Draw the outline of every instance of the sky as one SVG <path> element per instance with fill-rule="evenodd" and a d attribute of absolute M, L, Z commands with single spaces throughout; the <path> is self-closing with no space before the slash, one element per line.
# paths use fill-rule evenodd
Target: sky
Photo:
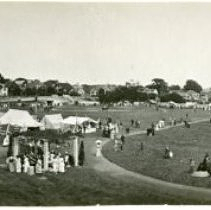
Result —
<path fill-rule="evenodd" d="M 153 78 L 162 78 L 169 84 L 178 84 L 183 86 L 188 78 L 195 80 L 205 88 L 211 87 L 211 3 L 122 3 L 75 3 L 71 2 L 61 3 L 50 2 L 46 3 L 40 2 L 35 3 L 29 2 L 0 2 L 0 71 L 5 77 L 13 79 L 20 77 L 31 79 L 39 79 L 43 81 L 50 79 L 56 79 L 62 82 L 96 84 L 104 83 L 117 84 L 122 84 L 131 79 L 138 81 L 143 85 L 150 84 Z"/>

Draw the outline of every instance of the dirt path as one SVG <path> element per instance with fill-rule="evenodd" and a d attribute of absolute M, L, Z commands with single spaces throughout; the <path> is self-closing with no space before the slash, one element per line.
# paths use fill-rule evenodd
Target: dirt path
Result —
<path fill-rule="evenodd" d="M 174 197 L 175 200 L 177 200 L 178 204 L 182 204 L 184 200 L 189 200 L 194 203 L 207 203 L 211 204 L 211 189 L 181 185 L 182 184 L 176 184 L 160 180 L 127 170 L 109 161 L 103 156 L 99 157 L 95 157 L 95 139 L 88 139 L 86 147 L 87 151 L 87 160 L 90 167 L 98 171 L 105 173 L 105 175 L 114 177 L 125 182 L 127 182 L 135 187 L 142 187 L 150 189 L 167 197 Z M 127 136 L 139 134 L 143 134 L 147 132 L 144 131 L 140 131 L 138 132 L 132 133 Z M 190 123 L 192 124 L 207 121 L 207 120 L 200 120 Z M 109 139 L 104 139 L 103 144 L 109 143 Z M 171 127 L 167 127 L 159 130 L 169 129 Z M 180 124 L 176 126 L 181 126 Z"/>

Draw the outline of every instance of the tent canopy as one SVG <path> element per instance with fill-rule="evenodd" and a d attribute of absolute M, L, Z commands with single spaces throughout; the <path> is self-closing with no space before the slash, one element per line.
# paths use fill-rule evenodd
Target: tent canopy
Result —
<path fill-rule="evenodd" d="M 88 117 L 82 117 L 74 116 L 70 116 L 68 117 L 62 121 L 66 124 L 75 125 L 82 125 L 82 124 L 87 122 L 96 124 L 98 123 L 94 120 Z"/>
<path fill-rule="evenodd" d="M 41 122 L 47 130 L 48 129 L 59 129 L 63 128 L 63 118 L 61 114 L 54 114 L 50 115 L 45 115 L 42 120 Z"/>
<path fill-rule="evenodd" d="M 32 127 L 34 128 L 43 126 L 40 123 L 33 119 L 33 118 L 28 112 L 28 111 L 23 110 L 11 109 L 3 115 L 0 119 L 0 124 L 2 125 L 9 124 L 15 126 L 23 127 L 27 128 Z"/>

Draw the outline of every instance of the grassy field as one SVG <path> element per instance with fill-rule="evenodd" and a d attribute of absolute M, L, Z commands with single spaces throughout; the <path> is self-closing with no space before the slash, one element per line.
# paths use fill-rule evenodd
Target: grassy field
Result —
<path fill-rule="evenodd" d="M 172 182 L 184 184 L 189 185 L 205 187 L 211 188 L 210 178 L 192 178 L 188 172 L 189 168 L 189 161 L 192 157 L 196 162 L 196 169 L 203 159 L 206 152 L 211 153 L 211 124 L 207 122 L 203 123 L 191 125 L 191 128 L 177 127 L 162 131 L 158 132 L 154 137 L 148 137 L 145 135 L 138 135 L 129 137 L 126 139 L 126 143 L 123 152 L 114 152 L 113 146 L 114 142 L 109 142 L 103 149 L 103 153 L 105 157 L 119 165 L 129 170 L 133 171 L 154 177 L 160 179 Z M 173 151 L 174 155 L 174 159 L 165 159 L 163 158 L 165 146 L 169 146 L 172 151 Z M 144 149 L 145 150 L 141 151 L 140 147 L 142 141 L 144 145 Z"/>
<path fill-rule="evenodd" d="M 163 204 L 167 203 L 172 204 L 178 204 L 182 203 L 193 204 L 195 201 L 180 199 L 166 195 L 163 195 L 155 190 L 145 188 L 143 191 L 144 186 L 133 185 L 125 183 L 121 180 L 115 179 L 98 172 L 85 168 L 80 168 L 76 169 L 72 169 L 65 174 L 59 175 L 50 174 L 46 175 L 47 180 L 41 180 L 36 176 L 31 177 L 23 174 L 18 175 L 9 173 L 2 169 L 0 169 L 0 206 L 58 206 L 81 205 L 94 205 L 99 204 L 104 205 L 145 204 Z"/>
<path fill-rule="evenodd" d="M 138 120 L 140 120 L 141 124 L 141 129 L 144 129 L 150 126 L 152 122 L 156 122 L 164 118 L 167 122 L 171 118 L 175 118 L 173 119 L 179 120 L 182 118 L 184 119 L 186 114 L 188 114 L 191 120 L 196 120 L 210 117 L 210 112 L 208 111 L 198 110 L 195 112 L 191 109 L 160 109 L 157 111 L 153 106 L 151 107 L 146 107 L 145 105 L 141 105 L 138 107 L 121 107 L 111 108 L 107 111 L 102 111 L 101 107 L 95 107 L 73 106 L 68 106 L 59 108 L 55 108 L 51 113 L 60 113 L 65 117 L 69 116 L 70 115 L 87 116 L 92 118 L 96 120 L 100 118 L 101 119 L 106 119 L 108 116 L 111 117 L 114 122 L 122 122 L 124 127 L 130 127 L 131 119 Z"/>

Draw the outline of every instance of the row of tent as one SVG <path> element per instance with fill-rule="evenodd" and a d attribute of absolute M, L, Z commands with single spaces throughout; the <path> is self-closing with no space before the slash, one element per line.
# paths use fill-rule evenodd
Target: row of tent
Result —
<path fill-rule="evenodd" d="M 66 129 L 71 126 L 76 126 L 86 127 L 85 133 L 89 133 L 97 131 L 96 130 L 97 125 L 97 121 L 94 120 L 88 117 L 86 117 L 70 116 L 64 119 L 63 118 L 61 114 L 59 114 L 45 115 L 41 121 L 39 122 L 30 115 L 28 111 L 15 109 L 10 109 L 4 114 L 0 117 L 0 125 L 9 125 L 16 126 L 22 128 L 23 131 L 25 131 L 29 128 L 39 128 L 40 130 L 51 129 L 62 129 L 60 130 Z"/>

